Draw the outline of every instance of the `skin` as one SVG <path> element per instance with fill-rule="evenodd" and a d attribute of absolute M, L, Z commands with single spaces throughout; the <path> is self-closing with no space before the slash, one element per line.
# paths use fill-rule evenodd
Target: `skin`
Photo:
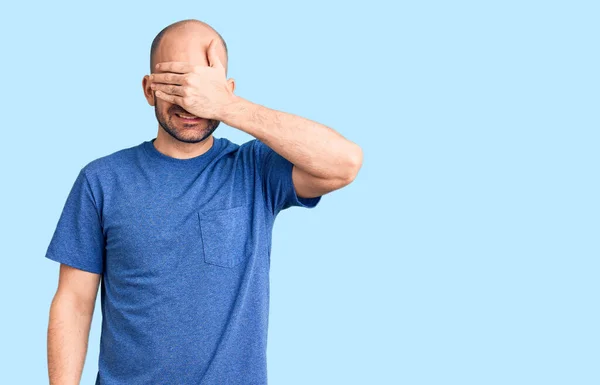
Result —
<path fill-rule="evenodd" d="M 176 112 L 188 112 L 181 106 L 156 97 L 155 92 L 151 87 L 150 74 L 143 77 L 142 84 L 144 95 L 149 104 L 155 108 L 155 114 L 159 124 L 158 131 L 154 145 L 161 152 L 174 158 L 185 159 L 198 156 L 207 151 L 212 146 L 213 140 L 212 134 L 221 122 L 217 119 L 203 119 L 199 122 L 190 123 L 182 120 L 176 116 Z M 153 58 L 156 63 L 167 61 L 183 61 L 195 66 L 208 67 L 206 52 L 211 41 L 219 42 L 218 35 L 210 26 L 200 22 L 189 22 L 171 30 L 165 34 Z M 227 55 L 224 47 L 220 44 L 215 44 L 219 57 L 227 66 Z M 228 92 L 233 92 L 235 87 L 235 79 L 227 79 Z M 153 70 L 155 74 L 165 73 L 161 70 Z"/>
<path fill-rule="evenodd" d="M 149 104 L 154 107 L 158 123 L 158 132 L 154 144 L 158 151 L 174 158 L 185 159 L 202 155 L 213 146 L 213 133 L 220 122 L 243 131 L 257 138 L 293 164 L 292 173 L 293 184 L 299 197 L 316 197 L 346 186 L 354 180 L 362 164 L 362 149 L 327 126 L 299 116 L 271 109 L 251 102 L 234 94 L 235 81 L 226 77 L 227 55 L 214 30 L 201 21 L 185 22 L 166 33 L 156 52 L 155 61 L 160 66 L 144 77 L 142 83 L 144 94 Z M 58 288 L 51 305 L 48 329 L 48 368 L 50 385 L 79 385 L 86 354 L 90 327 L 101 275 L 83 271 L 61 264 Z M 177 111 L 184 111 L 202 118 L 193 124 L 176 118 Z"/>
<path fill-rule="evenodd" d="M 101 275 L 80 270 L 61 263 L 59 271 L 58 287 L 51 304 L 48 324 L 47 339 L 47 350 L 49 385 L 79 385 L 81 377 L 88 346 L 89 334 Z"/>
<path fill-rule="evenodd" d="M 177 158 L 187 158 L 205 153 L 212 145 L 211 135 L 215 127 L 210 121 L 221 121 L 232 127 L 239 129 L 257 138 L 293 164 L 292 179 L 297 195 L 306 198 L 320 196 L 345 186 L 353 181 L 362 165 L 362 151 L 360 147 L 325 125 L 299 116 L 271 109 L 251 102 L 234 94 L 235 82 L 226 78 L 227 60 L 225 50 L 219 42 L 216 32 L 203 23 L 189 22 L 186 27 L 169 33 L 170 40 L 164 39 L 157 54 L 155 71 L 143 79 L 144 93 L 149 104 L 157 107 L 157 116 L 173 124 L 160 124 L 155 146 L 164 154 Z M 185 122 L 168 120 L 178 108 L 205 119 L 196 125 L 184 127 Z"/>

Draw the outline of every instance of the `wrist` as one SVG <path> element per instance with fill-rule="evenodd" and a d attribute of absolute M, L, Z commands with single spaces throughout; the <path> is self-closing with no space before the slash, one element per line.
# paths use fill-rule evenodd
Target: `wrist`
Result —
<path fill-rule="evenodd" d="M 220 112 L 220 116 L 219 120 L 231 127 L 237 128 L 236 123 L 239 117 L 247 111 L 250 107 L 251 103 L 243 98 L 238 96 L 232 93 L 227 102 L 223 104 Z"/>

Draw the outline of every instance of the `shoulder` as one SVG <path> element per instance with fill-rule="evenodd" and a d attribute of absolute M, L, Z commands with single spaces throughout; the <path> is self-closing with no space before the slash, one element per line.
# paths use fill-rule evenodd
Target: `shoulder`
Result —
<path fill-rule="evenodd" d="M 235 143 L 226 138 L 216 138 L 214 139 L 220 141 L 220 155 L 232 157 L 240 159 L 244 162 L 253 161 L 256 157 L 259 151 L 260 151 L 257 147 L 258 139 L 252 139 L 241 144 Z"/>
<path fill-rule="evenodd" d="M 249 157 L 253 158 L 254 160 L 259 162 L 272 152 L 273 150 L 271 149 L 265 144 L 258 139 L 254 138 L 240 145 L 240 152 L 245 154 Z"/>
<path fill-rule="evenodd" d="M 241 147 L 239 144 L 235 143 L 224 137 L 214 137 L 214 144 L 212 145 L 218 146 L 220 155 L 224 155 L 239 152 Z"/>
<path fill-rule="evenodd" d="M 257 138 L 253 138 L 241 144 L 234 143 L 225 138 L 219 138 L 218 140 L 222 141 L 221 149 L 221 153 L 218 158 L 222 159 L 230 159 L 232 163 L 245 170 L 252 169 L 260 172 L 267 167 L 268 163 L 274 152 L 274 151 L 267 146 Z"/>
<path fill-rule="evenodd" d="M 101 179 L 103 175 L 105 175 L 119 168 L 127 167 L 129 165 L 133 164 L 138 156 L 139 151 L 143 151 L 143 144 L 139 144 L 134 146 L 129 147 L 118 150 L 90 161 L 82 167 L 81 172 L 88 180 L 93 180 Z"/>

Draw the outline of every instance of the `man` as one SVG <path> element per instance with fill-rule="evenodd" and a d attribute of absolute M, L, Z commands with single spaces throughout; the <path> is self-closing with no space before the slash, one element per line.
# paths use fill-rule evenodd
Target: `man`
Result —
<path fill-rule="evenodd" d="M 97 291 L 101 280 L 102 323 L 97 384 L 123 385 L 150 384 L 267 384 L 266 354 L 269 298 L 269 275 L 272 227 L 277 213 L 292 206 L 314 208 L 324 194 L 350 184 L 362 165 L 362 150 L 330 128 L 304 118 L 266 108 L 234 95 L 234 79 L 226 79 L 227 46 L 215 29 L 197 20 L 182 20 L 163 29 L 151 44 L 151 73 L 143 78 L 144 96 L 154 109 L 159 125 L 156 138 L 92 161 L 81 169 L 67 199 L 45 257 L 60 263 L 59 285 L 51 305 L 48 332 L 48 370 L 51 384 L 78 384 L 81 377 Z M 257 138 L 241 145 L 212 136 L 220 121 Z"/>

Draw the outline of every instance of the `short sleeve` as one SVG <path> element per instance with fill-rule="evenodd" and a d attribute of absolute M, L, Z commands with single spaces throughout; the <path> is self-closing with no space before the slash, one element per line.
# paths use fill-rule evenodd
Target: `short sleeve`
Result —
<path fill-rule="evenodd" d="M 254 154 L 256 158 L 267 205 L 275 216 L 282 210 L 295 206 L 307 208 L 314 208 L 320 201 L 322 196 L 307 198 L 299 197 L 296 193 L 293 183 L 292 176 L 293 163 L 288 160 L 273 150 L 258 139 L 254 139 L 253 148 Z"/>
<path fill-rule="evenodd" d="M 90 185 L 85 173 L 85 166 L 78 175 L 67 198 L 62 212 L 46 253 L 46 258 L 86 271 L 102 275 L 104 268 L 105 240 L 101 225 L 100 216 L 96 206 Z"/>

